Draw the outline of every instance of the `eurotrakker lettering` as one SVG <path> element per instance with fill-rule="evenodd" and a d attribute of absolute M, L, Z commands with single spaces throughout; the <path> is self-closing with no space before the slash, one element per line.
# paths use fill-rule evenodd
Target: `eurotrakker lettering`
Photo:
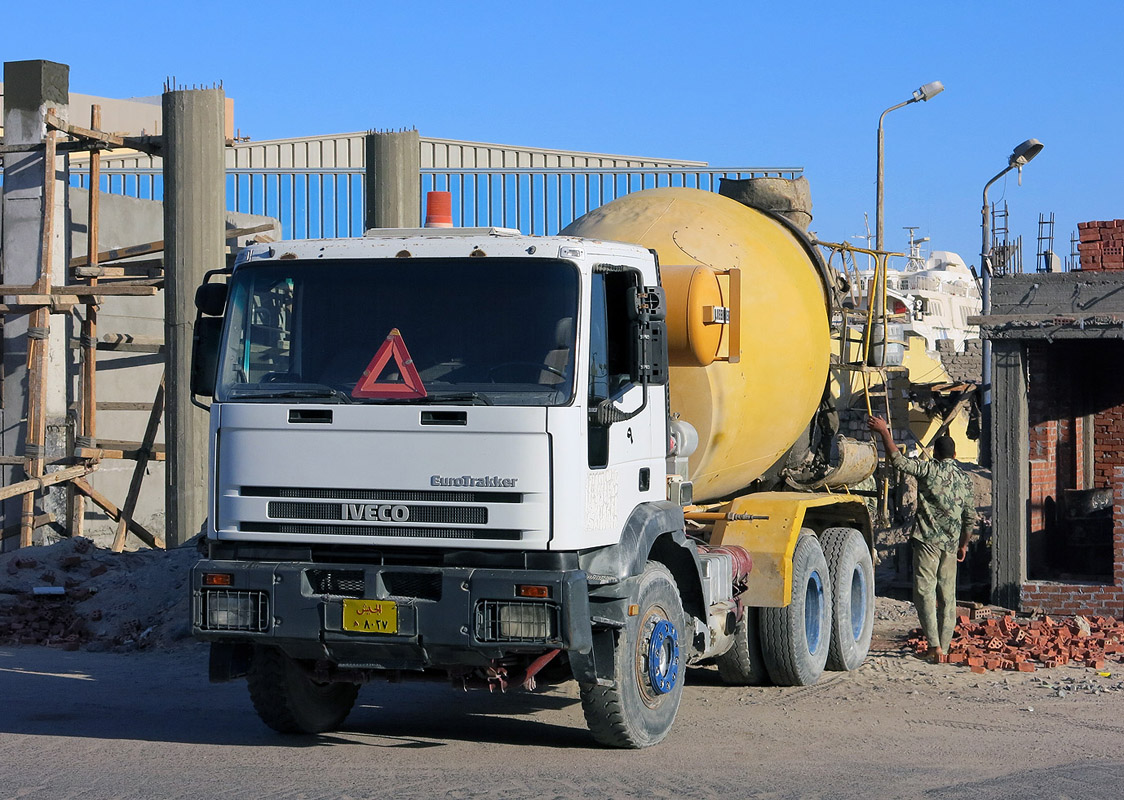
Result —
<path fill-rule="evenodd" d="M 493 488 L 515 488 L 518 478 L 506 478 L 495 476 L 476 477 L 472 476 L 450 477 L 435 475 L 431 477 L 431 486 L 452 487 Z"/>

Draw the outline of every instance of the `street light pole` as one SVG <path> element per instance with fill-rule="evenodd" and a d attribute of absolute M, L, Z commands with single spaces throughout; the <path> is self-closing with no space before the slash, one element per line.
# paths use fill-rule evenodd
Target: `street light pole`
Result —
<path fill-rule="evenodd" d="M 876 250 L 883 250 L 883 205 L 884 181 L 883 177 L 884 165 L 884 131 L 883 124 L 885 116 L 890 112 L 919 101 L 926 101 L 943 91 L 943 85 L 939 80 L 923 85 L 913 93 L 913 97 L 901 103 L 894 105 L 882 112 L 879 118 L 877 134 L 876 221 Z"/>
<path fill-rule="evenodd" d="M 1016 146 L 1008 160 L 1008 165 L 985 184 L 983 191 L 982 220 L 982 234 L 980 264 L 982 284 L 981 313 L 985 317 L 991 313 L 991 282 L 992 270 L 990 262 L 991 240 L 990 219 L 988 193 L 993 184 L 1013 169 L 1018 169 L 1021 183 L 1021 169 L 1043 149 L 1044 145 L 1039 140 L 1031 138 Z M 991 467 L 991 387 L 992 371 L 990 339 L 984 338 L 982 342 L 982 373 L 981 378 L 983 397 L 981 412 L 979 463 L 986 468 Z"/>

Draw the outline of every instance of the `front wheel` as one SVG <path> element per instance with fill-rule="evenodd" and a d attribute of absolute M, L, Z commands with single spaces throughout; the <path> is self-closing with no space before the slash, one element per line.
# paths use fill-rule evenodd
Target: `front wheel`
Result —
<path fill-rule="evenodd" d="M 786 607 L 760 608 L 760 628 L 763 653 L 770 678 L 778 685 L 810 685 L 816 683 L 823 671 L 828 657 L 832 619 L 832 594 L 828 567 L 821 544 L 816 535 L 808 533 L 799 539 L 793 556 L 791 601 Z"/>
<path fill-rule="evenodd" d="M 587 685 L 581 687 L 581 700 L 586 720 L 594 738 L 603 745 L 624 748 L 640 748 L 653 745 L 665 738 L 674 721 L 681 700 L 686 660 L 685 618 L 676 583 L 667 568 L 656 562 L 649 561 L 633 595 L 638 614 L 628 617 L 625 627 L 618 632 L 614 652 L 614 687 Z"/>
<path fill-rule="evenodd" d="M 335 682 L 325 683 L 316 682 L 291 658 L 276 647 L 256 646 L 247 676 L 250 695 L 255 709 L 262 721 L 271 728 L 281 733 L 292 734 L 314 734 L 333 730 L 339 727 L 350 713 L 357 696 L 358 688 L 356 684 Z"/>

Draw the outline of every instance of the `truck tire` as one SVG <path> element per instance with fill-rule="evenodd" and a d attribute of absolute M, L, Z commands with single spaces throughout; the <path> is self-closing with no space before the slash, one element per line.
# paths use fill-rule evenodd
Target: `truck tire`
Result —
<path fill-rule="evenodd" d="M 771 680 L 778 685 L 811 685 L 817 681 L 825 667 L 831 639 L 832 601 L 829 571 L 820 541 L 814 534 L 800 536 L 793 556 L 792 575 L 792 596 L 789 605 L 780 608 L 768 607 L 760 609 L 760 628 L 762 648 L 766 667 Z"/>
<path fill-rule="evenodd" d="M 688 641 L 682 604 L 674 578 L 664 565 L 649 561 L 630 601 L 638 606 L 638 614 L 628 617 L 625 627 L 618 633 L 613 655 L 614 686 L 584 685 L 580 687 L 581 700 L 587 724 L 595 740 L 606 746 L 634 749 L 651 746 L 663 740 L 672 726 L 680 703 L 685 676 L 686 654 L 680 648 L 686 648 Z"/>
<path fill-rule="evenodd" d="M 735 629 L 733 646 L 729 650 L 714 659 L 721 678 L 727 685 L 746 686 L 768 685 L 768 673 L 765 667 L 760 638 L 758 614 L 758 608 L 744 607 L 742 616 Z"/>
<path fill-rule="evenodd" d="M 317 683 L 303 671 L 296 662 L 276 647 L 256 646 L 247 676 L 250 696 L 257 714 L 266 725 L 278 732 L 288 734 L 314 734 L 333 730 L 339 727 L 350 713 L 358 694 L 358 685 L 349 683 Z"/>
<path fill-rule="evenodd" d="M 840 527 L 825 529 L 820 538 L 823 546 L 831 580 L 833 603 L 832 633 L 826 669 L 835 670 L 854 670 L 863 663 L 869 650 L 874 621 L 874 574 L 870 550 L 860 531 L 851 528 Z"/>

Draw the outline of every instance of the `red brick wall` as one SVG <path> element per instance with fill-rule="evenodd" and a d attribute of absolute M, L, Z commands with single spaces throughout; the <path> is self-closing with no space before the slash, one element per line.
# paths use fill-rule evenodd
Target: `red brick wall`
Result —
<path fill-rule="evenodd" d="M 1115 406 L 1097 413 L 1095 419 L 1094 454 L 1094 474 L 1097 486 L 1111 486 L 1117 465 L 1124 465 L 1124 406 Z"/>
<path fill-rule="evenodd" d="M 1085 271 L 1094 270 L 1124 270 L 1124 220 L 1086 222 L 1078 224 L 1080 241 L 1079 250 L 1081 269 Z"/>
<path fill-rule="evenodd" d="M 1124 618 L 1124 382 L 1114 365 L 1121 360 L 1121 349 L 1106 349 L 1106 342 L 1028 343 L 1028 429 L 1030 470 L 1029 539 L 1041 542 L 1047 527 L 1046 503 L 1049 497 L 1058 502 L 1066 489 L 1074 489 L 1112 486 L 1114 494 L 1112 583 L 1067 583 L 1031 579 L 1022 586 L 1021 605 L 1024 610 L 1040 607 L 1047 613 L 1062 614 L 1080 613 Z M 1081 451 L 1083 415 L 1093 414 L 1093 464 L 1092 486 L 1082 486 Z M 1124 241 L 1124 222 L 1119 232 Z"/>
<path fill-rule="evenodd" d="M 1109 585 L 1079 584 L 1066 584 L 1041 581 L 1024 583 L 1021 592 L 1021 606 L 1024 611 L 1040 607 L 1047 613 L 1062 615 L 1080 614 L 1124 618 L 1124 466 L 1116 466 L 1113 471 L 1114 505 L 1113 551 L 1114 555 L 1113 582 Z"/>
<path fill-rule="evenodd" d="M 1030 531 L 1043 532 L 1046 526 L 1045 504 L 1048 497 L 1057 501 L 1064 489 L 1078 488 L 1078 462 L 1075 413 L 1068 389 L 1071 380 L 1069 358 L 1047 343 L 1028 345 L 1029 389 L 1028 403 L 1029 419 L 1030 494 Z M 1107 480 L 1099 485 L 1109 485 Z"/>

